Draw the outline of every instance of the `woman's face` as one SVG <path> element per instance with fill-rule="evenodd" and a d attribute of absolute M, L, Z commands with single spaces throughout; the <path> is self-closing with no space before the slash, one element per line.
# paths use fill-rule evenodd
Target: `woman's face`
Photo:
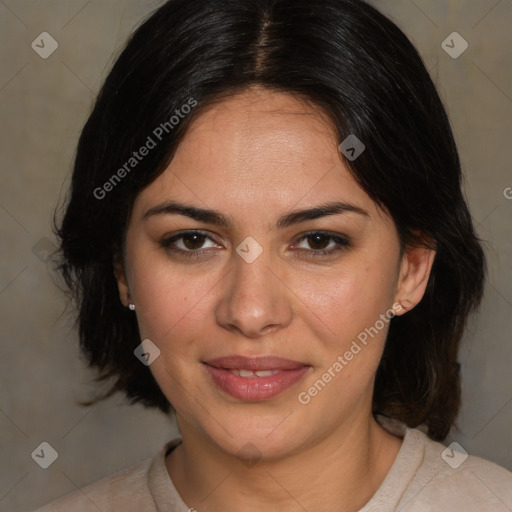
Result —
<path fill-rule="evenodd" d="M 382 352 L 389 322 L 398 300 L 405 299 L 414 304 L 421 298 L 432 259 L 425 250 L 400 255 L 399 240 L 393 222 L 358 185 L 341 159 L 332 127 L 321 113 L 290 95 L 255 88 L 213 106 L 199 116 L 191 126 L 166 171 L 137 196 L 127 234 L 124 267 L 116 267 L 122 302 L 134 301 L 142 339 L 150 339 L 161 352 L 149 368 L 178 414 L 180 428 L 194 429 L 232 455 L 250 442 L 263 457 L 281 457 L 336 432 L 350 418 L 369 418 L 374 377 Z M 217 212 L 195 218 L 172 207 L 173 202 L 195 210 Z M 257 376 L 251 372 L 235 375 L 237 369 L 267 371 Z M 336 205 L 329 214 L 314 211 Z"/>

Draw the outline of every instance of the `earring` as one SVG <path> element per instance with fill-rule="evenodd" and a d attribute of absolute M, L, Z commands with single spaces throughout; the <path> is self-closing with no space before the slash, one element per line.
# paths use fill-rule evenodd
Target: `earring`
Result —
<path fill-rule="evenodd" d="M 133 311 L 135 310 L 135 304 L 131 303 L 129 303 L 128 308 Z"/>

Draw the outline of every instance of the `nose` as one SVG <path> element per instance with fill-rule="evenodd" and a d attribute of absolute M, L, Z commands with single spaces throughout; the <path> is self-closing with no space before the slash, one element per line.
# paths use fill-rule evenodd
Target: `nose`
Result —
<path fill-rule="evenodd" d="M 231 332 L 238 332 L 249 338 L 256 338 L 287 327 L 293 318 L 292 300 L 293 294 L 279 276 L 277 268 L 271 268 L 269 259 L 264 251 L 255 262 L 248 263 L 236 254 L 233 257 L 233 267 L 223 282 L 223 290 L 215 311 L 217 323 Z"/>

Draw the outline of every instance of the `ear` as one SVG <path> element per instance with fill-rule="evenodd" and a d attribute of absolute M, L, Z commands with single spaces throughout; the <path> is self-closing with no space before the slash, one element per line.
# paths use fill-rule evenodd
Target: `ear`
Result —
<path fill-rule="evenodd" d="M 400 269 L 395 297 L 395 301 L 399 303 L 401 307 L 396 314 L 401 315 L 413 308 L 420 302 L 425 292 L 435 256 L 435 250 L 424 247 L 408 247 L 405 250 L 400 263 Z"/>
<path fill-rule="evenodd" d="M 123 260 L 121 256 L 118 254 L 113 257 L 113 264 L 114 274 L 117 282 L 120 299 L 124 306 L 127 307 L 131 301 L 131 297 L 125 271 Z"/>

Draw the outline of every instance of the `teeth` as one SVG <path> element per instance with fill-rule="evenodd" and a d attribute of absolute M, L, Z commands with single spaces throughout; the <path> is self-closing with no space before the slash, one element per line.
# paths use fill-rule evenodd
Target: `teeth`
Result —
<path fill-rule="evenodd" d="M 232 369 L 228 370 L 235 375 L 242 377 L 248 378 L 261 377 L 268 377 L 280 372 L 277 370 L 261 370 L 255 372 L 251 370 L 241 369 Z"/>
<path fill-rule="evenodd" d="M 267 377 L 275 374 L 279 372 L 279 370 L 264 370 L 260 371 L 257 371 L 255 372 L 258 377 Z"/>

